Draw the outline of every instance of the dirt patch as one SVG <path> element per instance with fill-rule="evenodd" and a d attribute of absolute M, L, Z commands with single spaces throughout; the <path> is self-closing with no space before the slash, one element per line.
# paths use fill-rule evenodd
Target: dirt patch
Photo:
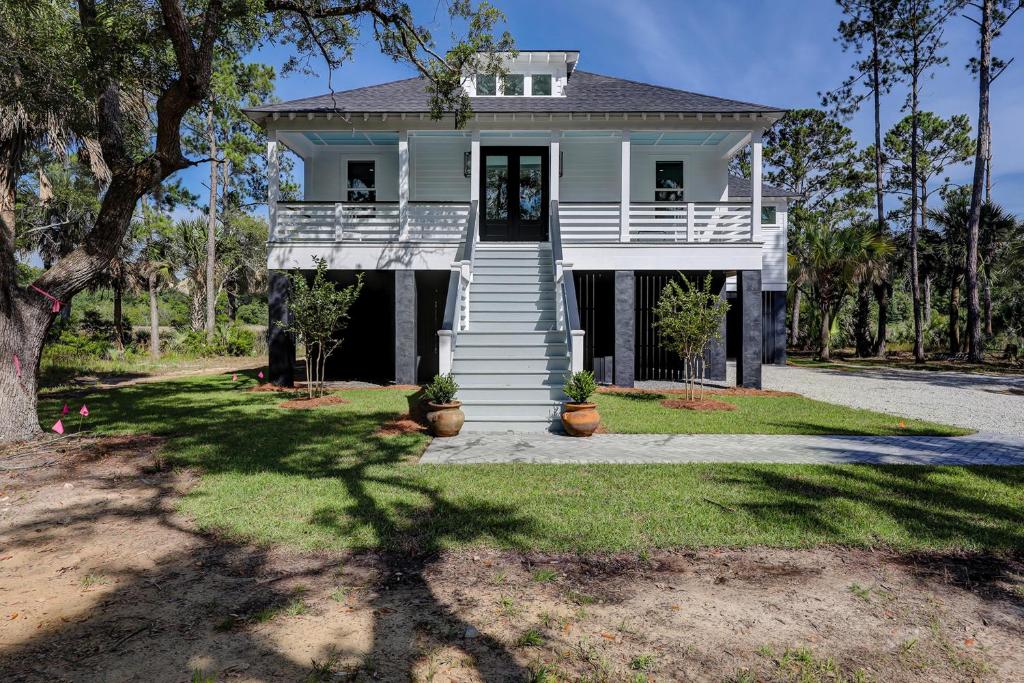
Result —
<path fill-rule="evenodd" d="M 278 406 L 284 409 L 312 409 L 324 406 L 346 404 L 352 402 L 348 399 L 337 395 L 327 395 L 311 398 L 307 396 L 296 398 L 281 402 Z"/>
<path fill-rule="evenodd" d="M 730 403 L 707 398 L 702 400 L 672 399 L 661 400 L 660 405 L 667 408 L 697 411 L 732 411 L 736 410 L 736 406 Z"/>
<path fill-rule="evenodd" d="M 276 393 L 295 394 L 299 393 L 303 390 L 298 387 L 288 387 L 278 386 L 271 383 L 263 383 L 252 386 L 245 390 L 248 392 L 259 393 Z"/>
<path fill-rule="evenodd" d="M 393 436 L 412 433 L 427 433 L 429 428 L 417 421 L 408 412 L 392 420 L 390 420 L 381 425 L 375 432 L 375 436 Z"/>
<path fill-rule="evenodd" d="M 29 681 L 192 680 L 194 672 L 218 681 L 381 680 L 507 681 L 534 680 L 634 680 L 639 671 L 652 680 L 850 680 L 858 670 L 874 681 L 1007 681 L 1024 679 L 1024 558 L 957 554 L 903 554 L 844 549 L 780 550 L 759 548 L 585 554 L 465 550 L 436 554 L 304 553 L 240 544 L 199 531 L 176 511 L 178 499 L 194 485 L 194 476 L 161 464 L 158 438 L 117 438 L 44 454 L 56 464 L 0 474 L 0 677 Z"/>
<path fill-rule="evenodd" d="M 756 389 L 744 387 L 732 387 L 728 388 L 704 388 L 704 395 L 733 396 L 796 397 L 802 396 L 794 392 Z M 652 389 L 608 386 L 599 388 L 597 393 L 606 394 L 636 395 L 654 398 L 666 395 L 683 395 L 687 393 L 687 389 Z"/>

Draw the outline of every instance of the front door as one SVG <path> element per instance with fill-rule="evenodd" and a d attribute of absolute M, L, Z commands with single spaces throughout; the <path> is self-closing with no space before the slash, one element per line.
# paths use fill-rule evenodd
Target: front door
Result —
<path fill-rule="evenodd" d="M 548 237 L 548 147 L 486 147 L 481 150 L 481 195 L 480 237 L 481 241 L 546 241 Z"/>

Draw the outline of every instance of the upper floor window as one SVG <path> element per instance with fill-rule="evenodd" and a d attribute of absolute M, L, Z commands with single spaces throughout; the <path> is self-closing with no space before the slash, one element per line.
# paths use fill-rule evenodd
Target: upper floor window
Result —
<path fill-rule="evenodd" d="M 552 93 L 552 78 L 550 74 L 534 74 L 531 79 L 531 95 L 538 96 L 550 96 Z"/>
<path fill-rule="evenodd" d="M 375 167 L 375 161 L 358 161 L 350 160 L 347 164 L 347 201 L 357 203 L 376 202 Z"/>
<path fill-rule="evenodd" d="M 476 81 L 476 94 L 479 96 L 492 96 L 497 94 L 496 87 L 496 75 L 477 74 Z"/>
<path fill-rule="evenodd" d="M 778 225 L 777 207 L 773 206 L 762 206 L 761 211 L 761 225 L 774 226 Z"/>
<path fill-rule="evenodd" d="M 520 96 L 524 95 L 524 78 L 523 74 L 508 74 L 502 77 L 502 94 L 506 96 Z"/>
<path fill-rule="evenodd" d="M 656 161 L 655 166 L 655 202 L 684 202 L 684 161 Z"/>

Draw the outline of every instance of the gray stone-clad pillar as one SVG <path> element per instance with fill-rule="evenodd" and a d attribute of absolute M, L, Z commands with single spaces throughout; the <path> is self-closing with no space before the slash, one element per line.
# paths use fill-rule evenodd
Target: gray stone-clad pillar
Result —
<path fill-rule="evenodd" d="M 724 316 L 720 326 L 720 339 L 709 344 L 705 352 L 706 376 L 708 380 L 724 382 L 726 378 L 727 354 L 726 340 L 727 326 Z M 724 273 L 719 273 L 713 281 L 713 287 L 719 288 L 719 297 L 723 302 L 727 299 L 726 290 L 726 279 Z"/>
<path fill-rule="evenodd" d="M 615 333 L 614 350 L 614 382 L 615 386 L 632 387 L 635 381 L 635 279 L 633 271 L 615 271 L 614 290 L 615 301 L 614 320 Z"/>
<path fill-rule="evenodd" d="M 737 303 L 741 317 L 740 343 L 736 365 L 736 380 L 738 386 L 760 389 L 762 385 L 762 376 L 761 372 L 763 340 L 762 333 L 762 309 L 761 272 L 757 270 L 737 271 Z"/>
<path fill-rule="evenodd" d="M 288 302 L 290 285 L 288 275 L 281 271 L 270 271 L 268 286 L 268 309 L 269 313 L 268 328 L 268 382 L 278 386 L 293 386 L 293 371 L 295 360 L 295 346 L 293 337 L 279 328 L 278 321 L 287 324 L 289 315 Z"/>
<path fill-rule="evenodd" d="M 394 291 L 395 369 L 395 381 L 400 384 L 417 384 L 417 317 L 416 276 L 415 270 L 396 270 Z"/>
<path fill-rule="evenodd" d="M 773 339 L 774 345 L 772 358 L 775 365 L 786 365 L 787 358 L 786 351 L 786 342 L 787 338 L 786 321 L 787 299 L 785 291 L 773 291 L 772 296 L 772 313 Z"/>

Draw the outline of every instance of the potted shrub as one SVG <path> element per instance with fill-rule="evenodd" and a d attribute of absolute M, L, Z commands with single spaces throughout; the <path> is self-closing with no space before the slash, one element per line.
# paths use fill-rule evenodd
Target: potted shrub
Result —
<path fill-rule="evenodd" d="M 597 411 L 594 403 L 588 402 L 588 398 L 597 390 L 597 384 L 592 372 L 588 371 L 580 371 L 571 375 L 563 387 L 563 391 L 571 400 L 565 403 L 565 411 L 562 416 L 562 422 L 566 432 L 572 436 L 586 437 L 592 435 L 600 423 L 600 416 Z"/>
<path fill-rule="evenodd" d="M 465 416 L 461 408 L 461 402 L 454 399 L 460 388 L 451 374 L 445 375 L 436 375 L 425 388 L 424 393 L 428 408 L 426 418 L 434 435 L 440 437 L 450 437 L 458 434 L 465 421 Z"/>

